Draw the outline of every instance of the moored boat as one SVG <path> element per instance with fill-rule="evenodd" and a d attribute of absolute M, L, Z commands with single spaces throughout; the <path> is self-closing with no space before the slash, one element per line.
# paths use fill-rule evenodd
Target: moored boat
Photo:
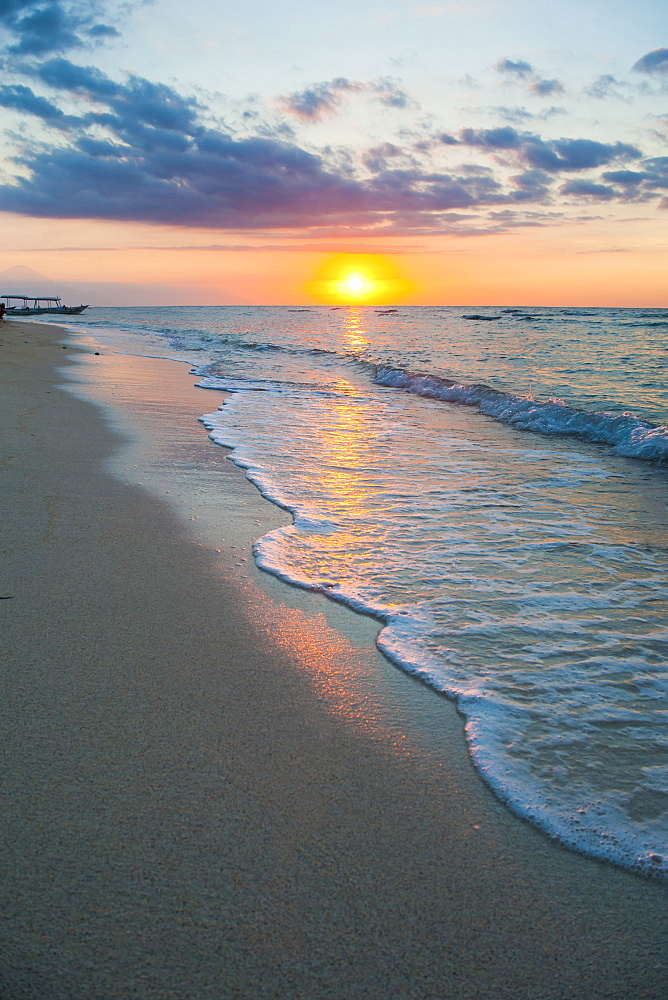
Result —
<path fill-rule="evenodd" d="M 56 297 L 13 295 L 4 295 L 0 295 L 0 301 L 4 302 L 7 316 L 35 316 L 45 314 L 76 315 L 84 311 L 89 305 L 69 306 L 62 305 L 60 298 Z"/>

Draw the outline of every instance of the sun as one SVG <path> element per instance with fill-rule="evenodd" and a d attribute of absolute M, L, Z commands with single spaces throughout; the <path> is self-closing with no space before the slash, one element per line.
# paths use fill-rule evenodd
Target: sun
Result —
<path fill-rule="evenodd" d="M 361 298 L 370 294 L 373 290 L 373 282 L 367 276 L 356 271 L 354 271 L 341 279 L 338 283 L 340 292 L 348 295 L 352 298 Z"/>
<path fill-rule="evenodd" d="M 396 303 L 407 297 L 413 287 L 411 282 L 400 276 L 396 263 L 391 258 L 381 254 L 355 254 L 337 253 L 329 256 L 322 261 L 314 279 L 308 282 L 305 289 L 311 298 L 318 302 L 344 304 L 377 304 Z"/>

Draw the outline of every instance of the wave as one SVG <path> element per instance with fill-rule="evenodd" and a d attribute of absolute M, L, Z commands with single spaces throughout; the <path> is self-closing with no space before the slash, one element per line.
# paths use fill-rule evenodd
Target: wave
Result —
<path fill-rule="evenodd" d="M 487 322 L 496 321 L 500 321 L 507 318 L 519 321 L 546 322 L 552 322 L 552 317 L 535 314 L 516 309 L 502 309 L 500 315 L 468 314 L 463 314 L 460 318 L 470 321 L 483 321 Z"/>
<path fill-rule="evenodd" d="M 475 407 L 481 413 L 516 428 L 544 435 L 568 435 L 589 442 L 609 445 L 616 455 L 649 461 L 668 463 L 668 425 L 655 425 L 629 412 L 617 414 L 606 411 L 590 411 L 575 409 L 558 398 L 540 402 L 530 394 L 522 395 L 501 391 L 485 385 L 468 385 L 426 374 L 412 373 L 402 369 L 380 365 L 373 380 L 376 384 L 399 389 L 418 395 L 459 405 Z"/>
<path fill-rule="evenodd" d="M 502 317 L 498 316 L 489 316 L 478 314 L 468 314 L 461 317 L 466 320 L 475 321 L 497 321 Z"/>
<path fill-rule="evenodd" d="M 257 564 L 272 575 L 376 617 L 383 625 L 376 642 L 390 660 L 455 701 L 466 722 L 466 736 L 474 763 L 496 794 L 515 812 L 571 848 L 659 879 L 668 875 L 665 853 L 653 850 L 660 839 L 636 823 L 624 794 L 592 783 L 587 761 L 607 752 L 605 727 L 652 726 L 641 700 L 660 702 L 662 677 L 651 658 L 666 634 L 648 614 L 635 612 L 650 591 L 658 593 L 652 553 L 617 544 L 583 544 L 573 535 L 562 537 L 554 526 L 547 541 L 535 541 L 532 514 L 527 514 L 528 534 L 523 535 L 522 516 L 502 522 L 514 539 L 512 554 L 540 566 L 543 555 L 561 570 L 552 588 L 539 572 L 531 585 L 521 567 L 517 578 L 487 573 L 485 536 L 465 528 L 465 565 L 441 562 L 440 551 L 422 536 L 421 520 L 385 503 L 389 495 L 409 495 L 394 482 L 406 463 L 385 461 L 385 453 L 369 460 L 369 473 L 386 500 L 360 521 L 351 505 L 330 492 L 331 469 L 340 470 L 339 457 L 319 448 L 322 410 L 288 397 L 287 406 L 250 402 L 246 393 L 226 401 L 218 411 L 199 417 L 213 441 L 232 450 L 230 456 L 267 499 L 293 514 L 293 523 L 269 532 L 252 545 Z M 586 581 L 594 578 L 587 567 L 595 563 L 603 567 L 643 565 L 647 570 L 600 589 Z M 392 592 L 384 585 L 409 561 L 421 587 Z M 651 807 L 663 794 L 656 772 L 645 775 L 636 795 Z M 442 513 L 443 536 L 448 536 L 452 503 L 437 507 L 430 492 L 429 523 Z M 619 608 L 633 633 L 614 630 L 609 608 Z M 619 695 L 620 655 L 629 674 L 627 702 Z M 555 757 L 570 783 L 553 782 Z M 647 750 L 642 737 L 627 737 L 626 745 Z M 497 650 L 497 667 L 487 660 L 492 646 Z M 562 576 L 570 564 L 577 566 L 576 577 Z M 214 379 L 197 384 L 218 389 Z M 345 560 L 336 559 L 343 543 Z M 476 613 L 482 599 L 485 613 Z"/>
<path fill-rule="evenodd" d="M 522 394 L 477 383 L 469 384 L 433 373 L 413 372 L 387 360 L 370 360 L 353 351 L 343 352 L 316 347 L 297 348 L 266 342 L 248 341 L 234 345 L 238 351 L 267 352 L 292 356 L 330 358 L 346 365 L 353 365 L 375 384 L 454 404 L 477 408 L 480 413 L 517 429 L 548 436 L 571 436 L 590 443 L 608 445 L 615 455 L 651 462 L 668 464 L 668 425 L 653 423 L 629 411 L 619 412 L 579 409 L 558 398 L 538 399 L 530 393 Z M 214 362 L 197 370 L 200 375 L 213 376 L 220 375 Z"/>

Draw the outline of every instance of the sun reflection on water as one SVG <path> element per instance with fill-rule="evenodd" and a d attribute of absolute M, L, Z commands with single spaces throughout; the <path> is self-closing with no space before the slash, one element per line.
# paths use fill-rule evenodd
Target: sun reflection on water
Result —
<path fill-rule="evenodd" d="M 344 319 L 344 335 L 350 346 L 355 352 L 360 352 L 366 349 L 369 344 L 366 334 L 367 333 L 362 324 L 362 314 L 359 308 L 351 307 L 346 312 Z"/>

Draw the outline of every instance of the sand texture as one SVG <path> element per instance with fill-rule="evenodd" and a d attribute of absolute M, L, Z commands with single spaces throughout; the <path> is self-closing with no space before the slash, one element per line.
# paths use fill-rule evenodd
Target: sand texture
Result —
<path fill-rule="evenodd" d="M 478 778 L 466 755 L 459 718 L 452 705 L 387 663 L 373 648 L 374 623 L 257 572 L 238 541 L 285 515 L 268 506 L 192 416 L 218 404 L 176 363 L 93 355 L 56 327 L 13 321 L 0 325 L 2 427 L 1 714 L 0 997 L 5 1000 L 515 1000 L 662 1000 L 668 993 L 666 887 L 566 851 L 509 813 Z M 59 388 L 59 367 L 79 350 L 85 378 L 122 411 L 115 430 L 103 411 Z M 137 421 L 144 405 L 147 429 L 184 424 L 180 467 L 140 434 L 125 443 L 118 428 Z M 198 477 L 219 503 L 197 535 L 185 510 L 185 477 Z M 145 402 L 147 379 L 160 368 L 174 389 Z M 140 485 L 143 464 L 156 466 L 150 485 Z M 210 536 L 221 517 L 219 544 Z"/>

